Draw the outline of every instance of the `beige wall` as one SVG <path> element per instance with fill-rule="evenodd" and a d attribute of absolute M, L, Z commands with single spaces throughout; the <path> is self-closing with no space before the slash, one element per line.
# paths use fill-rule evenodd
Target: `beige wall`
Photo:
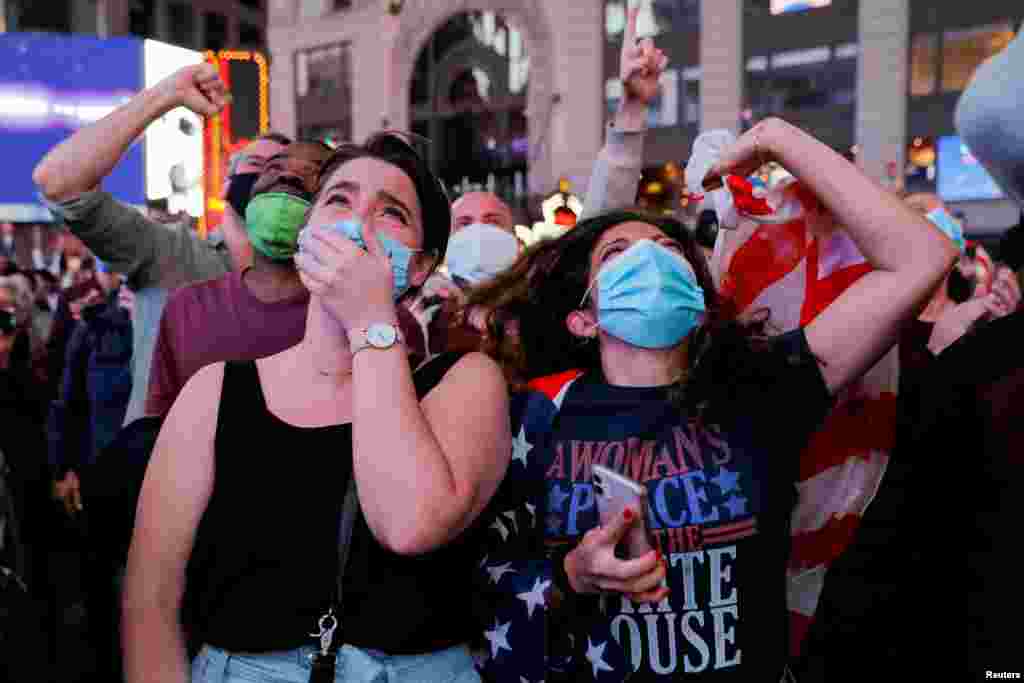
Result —
<path fill-rule="evenodd" d="M 908 0 L 861 0 L 859 8 L 859 27 L 860 55 L 858 70 L 856 137 L 860 148 L 858 163 L 868 175 L 886 184 L 890 183 L 889 172 L 893 163 L 897 172 L 894 185 L 902 186 L 907 144 L 906 123 L 907 119 L 908 56 L 910 8 Z"/>
<path fill-rule="evenodd" d="M 453 14 L 474 9 L 502 12 L 514 20 L 526 37 L 530 59 L 530 85 L 527 112 L 530 123 L 530 190 L 537 193 L 553 191 L 560 173 L 569 177 L 577 188 L 584 186 L 602 139 L 603 63 L 603 12 L 600 0 L 575 0 L 571 2 L 548 2 L 541 0 L 460 0 L 442 3 L 431 0 L 406 0 L 402 13 L 396 18 L 385 13 L 383 2 L 355 2 L 352 11 L 326 14 L 316 19 L 302 18 L 311 10 L 288 0 L 270 0 L 268 42 L 272 57 L 271 94 L 272 126 L 289 134 L 297 132 L 293 54 L 298 50 L 336 42 L 350 42 L 353 74 L 353 139 L 360 140 L 383 126 L 409 129 L 409 82 L 416 56 L 434 31 Z"/>
<path fill-rule="evenodd" d="M 743 94 L 743 43 L 742 23 L 743 15 L 742 0 L 701 0 L 701 85 L 700 89 L 701 125 L 702 130 L 723 128 L 738 133 Z"/>

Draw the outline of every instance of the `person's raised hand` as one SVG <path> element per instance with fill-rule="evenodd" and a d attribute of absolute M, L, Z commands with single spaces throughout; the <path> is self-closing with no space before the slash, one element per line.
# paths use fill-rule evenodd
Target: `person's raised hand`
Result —
<path fill-rule="evenodd" d="M 1016 311 L 1021 303 L 1022 295 L 1020 286 L 1015 273 L 1010 268 L 1001 265 L 997 267 L 990 294 L 991 302 L 990 310 L 994 318 L 1002 318 Z"/>
<path fill-rule="evenodd" d="M 615 549 L 628 530 L 638 519 L 638 512 L 628 508 L 606 526 L 594 528 L 587 532 L 577 547 L 568 554 L 565 561 L 565 569 L 573 590 L 578 593 L 615 592 L 626 594 L 635 602 L 658 602 L 668 595 L 668 589 L 660 586 L 667 574 L 667 564 L 659 551 L 653 550 L 638 558 L 623 560 L 615 556 Z"/>
<path fill-rule="evenodd" d="M 958 340 L 972 328 L 975 324 L 992 316 L 993 296 L 988 295 L 983 297 L 977 297 L 950 308 L 935 322 L 927 347 L 936 356 Z"/>
<path fill-rule="evenodd" d="M 637 22 L 640 9 L 636 5 L 629 10 L 627 25 L 624 35 L 620 59 L 620 78 L 623 85 L 624 99 L 647 105 L 660 93 L 660 77 L 668 64 L 668 57 L 660 50 L 655 47 L 653 39 L 649 38 L 637 41 Z"/>
<path fill-rule="evenodd" d="M 184 106 L 200 116 L 213 116 L 219 113 L 228 103 L 228 92 L 216 68 L 212 64 L 204 63 L 182 68 L 164 80 L 157 87 L 168 97 L 172 106 Z"/>
<path fill-rule="evenodd" d="M 725 149 L 717 162 L 708 171 L 702 183 L 706 192 L 722 187 L 725 175 L 748 176 L 767 163 L 776 160 L 773 145 L 777 137 L 785 133 L 799 130 L 779 118 L 766 118 L 742 135 L 731 145 Z"/>

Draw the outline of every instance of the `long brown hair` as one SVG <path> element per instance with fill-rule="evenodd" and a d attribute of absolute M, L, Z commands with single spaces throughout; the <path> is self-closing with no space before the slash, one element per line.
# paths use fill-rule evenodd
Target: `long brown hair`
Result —
<path fill-rule="evenodd" d="M 587 219 L 557 239 L 539 242 L 526 250 L 509 270 L 471 292 L 466 309 L 478 306 L 488 311 L 485 351 L 498 360 L 515 389 L 533 379 L 570 370 L 601 371 L 600 354 L 597 342 L 578 338 L 567 329 L 566 317 L 577 308 L 592 278 L 589 256 L 606 230 L 627 222 L 646 222 L 679 242 L 705 294 L 705 321 L 681 344 L 681 362 L 670 398 L 681 405 L 685 404 L 701 413 L 710 402 L 724 407 L 738 385 L 764 372 L 757 352 L 766 348 L 767 316 L 759 315 L 742 322 L 737 319 L 731 303 L 718 297 L 706 260 L 692 235 L 675 219 L 629 210 L 618 210 Z M 518 335 L 507 334 L 510 322 L 518 325 Z M 730 367 L 729 377 L 721 376 L 721 367 Z"/>

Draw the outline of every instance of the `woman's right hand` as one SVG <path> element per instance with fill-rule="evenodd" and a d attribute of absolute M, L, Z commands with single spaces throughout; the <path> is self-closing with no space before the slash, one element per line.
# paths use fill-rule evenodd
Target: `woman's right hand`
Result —
<path fill-rule="evenodd" d="M 627 531 L 638 519 L 637 511 L 627 508 L 607 526 L 597 527 L 587 532 L 578 546 L 565 557 L 565 569 L 573 590 L 578 593 L 616 592 L 626 594 L 636 603 L 658 602 L 668 596 L 669 588 L 661 586 L 667 574 L 667 563 L 659 551 L 653 550 L 638 558 L 627 560 L 616 558 L 615 549 Z"/>

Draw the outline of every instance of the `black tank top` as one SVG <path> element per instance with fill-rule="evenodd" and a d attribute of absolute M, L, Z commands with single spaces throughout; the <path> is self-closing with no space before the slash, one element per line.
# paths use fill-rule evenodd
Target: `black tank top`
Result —
<path fill-rule="evenodd" d="M 234 651 L 263 652 L 291 649 L 312 643 L 318 618 L 329 608 L 335 590 L 338 558 L 337 543 L 342 503 L 352 470 L 351 424 L 318 428 L 298 428 L 282 422 L 268 410 L 254 361 L 226 363 L 215 448 L 215 483 L 188 565 L 184 621 L 194 641 Z M 467 641 L 474 635 L 470 588 L 481 533 L 486 530 L 486 514 L 455 542 L 436 551 L 416 557 L 399 556 L 384 549 L 374 538 L 361 514 L 354 525 L 345 582 L 342 618 L 344 643 L 392 654 L 418 654 L 446 648 Z M 419 397 L 425 396 L 460 357 L 446 354 L 430 362 L 413 375 Z"/>

